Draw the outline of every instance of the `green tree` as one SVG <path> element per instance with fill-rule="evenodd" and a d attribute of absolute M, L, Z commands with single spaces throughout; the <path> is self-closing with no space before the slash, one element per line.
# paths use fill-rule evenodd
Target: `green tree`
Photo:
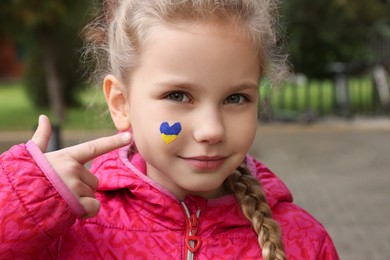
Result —
<path fill-rule="evenodd" d="M 77 103 L 75 96 L 76 92 L 82 84 L 82 73 L 78 66 L 82 42 L 79 36 L 80 31 L 87 21 L 85 15 L 92 1 L 60 0 L 52 0 L 48 1 L 38 0 L 2 0 L 0 3 L 0 15 L 1 27 L 0 31 L 4 34 L 10 34 L 20 42 L 24 50 L 26 67 L 24 76 L 28 92 L 34 103 L 38 106 L 50 106 L 55 118 L 55 123 L 60 124 L 65 120 L 65 107 Z"/>
<path fill-rule="evenodd" d="M 375 25 L 382 22 L 387 19 L 389 4 L 382 0 L 287 0 L 283 2 L 283 18 L 285 29 L 287 33 L 287 40 L 292 63 L 295 71 L 305 73 L 310 76 L 322 76 L 326 75 L 326 66 L 332 62 L 343 62 L 347 63 L 362 62 L 368 55 L 368 45 L 369 39 Z"/>

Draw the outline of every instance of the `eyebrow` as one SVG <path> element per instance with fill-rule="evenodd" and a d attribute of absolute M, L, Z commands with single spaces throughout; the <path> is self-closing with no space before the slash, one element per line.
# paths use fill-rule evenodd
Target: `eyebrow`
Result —
<path fill-rule="evenodd" d="M 259 87 L 259 85 L 251 82 L 245 82 L 237 85 L 233 85 L 235 86 L 231 87 L 237 90 L 241 90 L 250 89 L 255 90 L 257 91 Z"/>
<path fill-rule="evenodd" d="M 161 81 L 163 82 L 159 82 L 155 85 L 162 87 L 172 87 L 184 90 L 190 90 L 198 87 L 200 85 L 185 82 L 177 81 Z"/>
<path fill-rule="evenodd" d="M 199 85 L 185 82 L 175 81 L 161 81 L 163 82 L 159 82 L 155 85 L 163 87 L 173 87 L 184 90 L 190 90 L 199 87 Z M 230 87 L 236 91 L 239 91 L 249 89 L 255 90 L 257 91 L 259 87 L 259 85 L 248 81 L 249 82 L 244 82 L 239 84 L 230 86 Z"/>

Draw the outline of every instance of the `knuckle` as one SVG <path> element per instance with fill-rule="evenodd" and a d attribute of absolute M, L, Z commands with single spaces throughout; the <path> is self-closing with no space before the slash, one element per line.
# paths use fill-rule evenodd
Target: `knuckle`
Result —
<path fill-rule="evenodd" d="M 74 186 L 76 190 L 76 192 L 77 190 L 80 195 L 81 193 L 84 188 L 84 184 L 80 181 L 76 181 Z"/>
<path fill-rule="evenodd" d="M 68 172 L 73 175 L 78 175 L 76 174 L 80 172 L 80 167 L 79 165 L 75 163 L 72 163 L 68 165 Z"/>
<path fill-rule="evenodd" d="M 70 190 L 72 190 L 75 195 L 79 197 L 82 193 L 83 188 L 83 184 L 81 182 L 77 180 L 74 180 L 69 182 L 69 186 Z"/>
<path fill-rule="evenodd" d="M 93 181 L 92 186 L 94 190 L 96 190 L 99 184 L 99 180 L 94 174 L 93 176 Z"/>
<path fill-rule="evenodd" d="M 82 217 L 85 218 L 89 218 L 93 217 L 97 215 L 100 209 L 100 203 L 97 199 L 85 197 L 81 197 L 83 198 L 80 198 L 80 202 L 84 208 L 86 212 L 86 214 Z"/>
<path fill-rule="evenodd" d="M 89 153 L 93 156 L 91 157 L 96 157 L 98 154 L 98 149 L 95 143 L 90 143 L 88 146 Z"/>

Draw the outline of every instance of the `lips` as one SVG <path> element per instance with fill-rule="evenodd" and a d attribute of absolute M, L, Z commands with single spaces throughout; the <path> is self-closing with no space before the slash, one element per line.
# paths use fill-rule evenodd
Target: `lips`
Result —
<path fill-rule="evenodd" d="M 213 157 L 207 156 L 198 156 L 194 157 L 181 157 L 184 161 L 190 165 L 190 167 L 196 169 L 194 170 L 207 171 L 214 171 L 218 169 L 223 165 L 227 158 L 226 156 L 211 156 Z"/>

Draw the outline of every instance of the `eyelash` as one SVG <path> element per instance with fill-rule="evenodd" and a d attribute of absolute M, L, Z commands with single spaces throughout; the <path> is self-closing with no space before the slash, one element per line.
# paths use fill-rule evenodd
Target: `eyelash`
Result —
<path fill-rule="evenodd" d="M 188 93 L 181 91 L 173 91 L 171 92 L 170 92 L 165 95 L 165 98 L 171 101 L 181 103 L 186 103 L 191 102 L 192 98 Z M 224 101 L 224 104 L 240 104 L 250 102 L 250 98 L 246 95 L 238 93 L 234 93 L 236 94 L 229 95 Z M 228 99 L 232 97 L 238 97 L 241 99 L 237 102 L 228 102 Z M 177 100 L 177 96 L 180 95 L 181 100 Z M 184 100 L 182 99 L 188 99 L 186 100 L 182 101 Z M 175 97 L 174 95 L 176 95 L 176 99 Z"/>
<path fill-rule="evenodd" d="M 250 100 L 247 95 L 242 94 L 238 93 L 230 95 L 226 98 L 224 103 L 227 104 L 240 104 L 249 102 Z M 240 98 L 240 100 L 236 103 L 237 102 L 229 103 L 227 101 L 228 99 L 232 97 L 236 97 L 236 96 Z"/>
<path fill-rule="evenodd" d="M 174 92 L 169 92 L 166 96 L 166 98 L 174 102 L 180 102 L 178 103 L 184 102 L 182 103 L 189 102 L 191 101 L 191 98 L 189 94 L 185 92 L 181 91 L 172 91 Z M 189 99 L 185 101 L 181 100 L 176 100 L 174 97 L 174 95 L 182 95 L 183 100 L 184 99 L 186 98 Z"/>

